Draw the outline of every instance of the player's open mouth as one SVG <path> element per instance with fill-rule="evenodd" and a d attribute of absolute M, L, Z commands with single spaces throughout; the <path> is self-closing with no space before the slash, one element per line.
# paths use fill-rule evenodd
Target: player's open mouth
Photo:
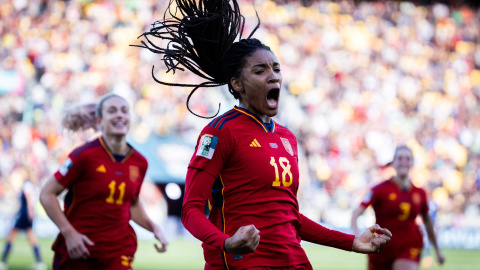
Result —
<path fill-rule="evenodd" d="M 280 89 L 276 88 L 277 89 L 272 89 L 268 92 L 267 97 L 267 104 L 268 104 L 270 108 L 274 109 L 278 107 L 278 103 L 279 97 Z"/>

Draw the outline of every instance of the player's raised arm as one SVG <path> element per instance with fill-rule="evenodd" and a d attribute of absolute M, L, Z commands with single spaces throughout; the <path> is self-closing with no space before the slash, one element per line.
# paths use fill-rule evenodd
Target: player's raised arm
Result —
<path fill-rule="evenodd" d="M 77 232 L 75 229 L 67 219 L 60 207 L 57 196 L 66 188 L 56 180 L 54 176 L 51 176 L 42 188 L 40 194 L 40 201 L 50 219 L 56 224 L 65 239 L 69 255 L 72 259 L 81 258 L 85 258 L 89 256 L 89 252 L 86 245 L 94 245 L 94 243 L 86 236 Z"/>

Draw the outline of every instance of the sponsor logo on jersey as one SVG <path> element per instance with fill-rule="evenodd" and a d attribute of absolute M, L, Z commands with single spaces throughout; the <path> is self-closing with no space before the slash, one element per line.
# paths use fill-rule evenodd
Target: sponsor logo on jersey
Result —
<path fill-rule="evenodd" d="M 103 164 L 99 166 L 99 168 L 98 166 L 96 170 L 97 172 L 106 173 L 106 170 Z"/>
<path fill-rule="evenodd" d="M 280 138 L 284 147 L 285 147 L 285 149 L 289 154 L 293 156 L 294 155 L 293 150 L 290 144 L 288 139 L 284 138 Z"/>
<path fill-rule="evenodd" d="M 130 179 L 131 181 L 136 182 L 138 180 L 139 176 L 139 170 L 138 166 L 132 165 L 129 166 L 129 171 Z"/>
<path fill-rule="evenodd" d="M 389 196 L 389 200 L 393 200 L 392 201 L 397 199 L 397 194 L 395 193 L 390 193 Z"/>
<path fill-rule="evenodd" d="M 276 148 L 274 149 L 278 148 L 278 145 L 275 143 L 270 143 L 270 147 L 272 148 Z"/>
<path fill-rule="evenodd" d="M 261 147 L 261 146 L 255 138 L 250 145 L 250 147 Z"/>
<path fill-rule="evenodd" d="M 72 161 L 68 156 L 67 158 L 62 164 L 59 169 L 60 174 L 63 176 L 65 176 L 68 172 L 73 163 Z"/>
<path fill-rule="evenodd" d="M 235 254 L 234 256 L 234 260 L 236 260 L 243 259 L 243 255 L 239 254 Z"/>
<path fill-rule="evenodd" d="M 212 158 L 218 141 L 218 137 L 211 135 L 205 134 L 201 136 L 200 142 L 196 154 L 197 156 L 201 156 L 210 159 Z"/>

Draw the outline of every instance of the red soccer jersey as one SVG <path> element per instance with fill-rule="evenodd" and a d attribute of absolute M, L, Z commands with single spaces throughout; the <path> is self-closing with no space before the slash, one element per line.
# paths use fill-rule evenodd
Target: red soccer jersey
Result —
<path fill-rule="evenodd" d="M 423 245 L 423 237 L 415 221 L 418 214 L 428 214 L 427 196 L 424 190 L 413 185 L 407 190 L 403 190 L 395 183 L 393 179 L 389 179 L 372 188 L 372 189 L 361 204 L 364 208 L 372 205 L 375 213 L 376 221 L 381 227 L 389 229 L 393 235 L 391 240 L 380 253 L 372 255 L 380 257 L 390 254 L 392 256 L 418 260 L 421 249 Z"/>
<path fill-rule="evenodd" d="M 90 252 L 90 258 L 111 258 L 119 256 L 133 256 L 136 250 L 137 243 L 135 233 L 129 223 L 131 202 L 138 196 L 148 165 L 147 160 L 133 148 L 121 161 L 116 161 L 113 155 L 106 145 L 101 137 L 98 138 L 79 147 L 72 151 L 54 176 L 68 191 L 65 200 L 64 211 L 69 221 L 76 230 L 85 235 L 94 242 L 94 246 L 87 246 Z M 64 237 L 60 233 L 52 248 L 57 252 L 66 253 Z"/>
<path fill-rule="evenodd" d="M 299 213 L 296 195 L 299 183 L 299 176 L 296 138 L 290 131 L 274 122 L 271 130 L 267 129 L 260 119 L 243 108 L 236 107 L 214 120 L 204 128 L 198 140 L 196 149 L 188 167 L 205 171 L 217 179 L 211 187 L 190 182 L 200 180 L 187 178 L 183 220 L 187 229 L 196 227 L 201 220 L 188 220 L 189 202 L 192 198 L 190 186 L 196 184 L 198 188 L 203 188 L 211 190 L 209 202 L 212 207 L 209 217 L 210 222 L 218 228 L 217 233 L 209 231 L 207 238 L 214 234 L 218 236 L 209 244 L 203 243 L 207 269 L 240 269 L 256 266 L 270 266 L 275 267 L 302 264 L 309 262 L 300 244 L 302 220 L 306 219 Z M 255 252 L 243 255 L 236 255 L 222 252 L 223 242 L 227 237 L 235 234 L 239 227 L 254 224 L 260 232 L 260 243 Z M 353 237 L 343 235 L 338 239 L 344 245 L 339 248 L 351 249 Z M 305 227 L 309 227 L 311 223 L 307 221 Z M 308 237 L 313 236 L 313 231 Z"/>

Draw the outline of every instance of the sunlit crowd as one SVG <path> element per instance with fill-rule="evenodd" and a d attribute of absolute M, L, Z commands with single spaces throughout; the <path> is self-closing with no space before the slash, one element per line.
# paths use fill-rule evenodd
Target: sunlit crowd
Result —
<path fill-rule="evenodd" d="M 360 202 L 370 187 L 391 176 L 393 172 L 389 165 L 396 145 L 405 143 L 414 151 L 415 163 L 411 176 L 414 184 L 426 189 L 432 204 L 439 208 L 436 214 L 437 227 L 480 227 L 480 11 L 466 6 L 453 8 L 443 4 L 416 6 L 409 2 L 394 2 L 314 1 L 310 6 L 303 6 L 297 1 L 287 4 L 264 0 L 239 1 L 246 20 L 244 38 L 255 28 L 258 15 L 262 24 L 254 35 L 271 47 L 280 62 L 284 80 L 280 100 L 280 113 L 274 120 L 293 131 L 299 143 L 301 178 L 299 204 L 305 214 L 323 223 L 338 227 L 349 226 L 351 212 Z M 151 77 L 168 82 L 202 82 L 199 78 L 186 72 L 167 73 L 159 55 L 132 45 L 140 45 L 142 38 L 137 39 L 156 20 L 163 18 L 167 1 L 98 1 L 8 0 L 0 3 L 0 216 L 9 217 L 16 211 L 13 207 L 5 207 L 17 198 L 22 181 L 29 177 L 40 186 L 46 178 L 55 172 L 70 150 L 93 135 L 91 131 L 77 133 L 67 132 L 60 126 L 63 110 L 75 104 L 95 101 L 102 95 L 112 91 L 126 97 L 131 103 L 132 113 L 131 140 L 141 142 L 152 136 L 177 137 L 194 145 L 200 130 L 211 120 L 198 118 L 188 112 L 185 103 L 191 88 L 160 85 Z M 197 114 L 209 116 L 216 114 L 220 102 L 220 114 L 237 104 L 225 87 L 198 89 L 191 99 L 190 108 Z"/>

